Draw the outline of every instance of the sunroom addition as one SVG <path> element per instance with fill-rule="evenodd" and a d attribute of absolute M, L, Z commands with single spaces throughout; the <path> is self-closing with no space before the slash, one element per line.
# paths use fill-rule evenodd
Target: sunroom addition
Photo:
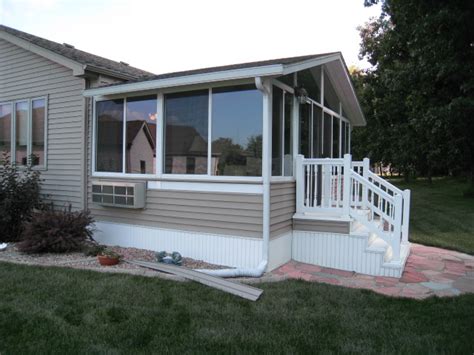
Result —
<path fill-rule="evenodd" d="M 259 210 L 243 211 L 244 205 L 237 201 L 232 209 L 235 220 L 249 221 L 252 227 L 241 224 L 242 234 L 260 237 L 262 259 L 268 261 L 270 268 L 290 258 L 322 265 L 375 274 L 395 276 L 402 270 L 408 251 L 409 192 L 399 190 L 371 172 L 368 162 L 353 162 L 350 155 L 352 127 L 366 124 L 347 70 L 339 53 L 292 58 L 169 74 L 148 80 L 87 90 L 86 96 L 95 97 L 92 139 L 92 179 L 139 179 L 147 182 L 148 190 L 190 191 L 209 194 L 214 193 L 254 196 Z M 341 244 L 357 250 L 357 258 L 340 255 Z M 192 220 L 197 208 L 187 207 L 186 217 Z M 368 258 L 378 266 L 370 268 L 359 263 Z M 145 212 L 147 223 L 152 223 L 150 212 Z M 222 218 L 235 224 L 231 215 Z M 222 197 L 212 197 L 211 201 L 221 201 Z M 172 205 L 179 206 L 180 200 L 175 200 Z M 219 211 L 209 205 L 215 215 Z M 202 221 L 189 222 L 201 226 Z M 225 230 L 222 225 L 218 225 L 217 230 Z M 232 238 L 240 236 L 232 231 Z M 203 227 L 195 228 L 206 233 Z M 161 201 L 153 199 L 153 205 Z"/>

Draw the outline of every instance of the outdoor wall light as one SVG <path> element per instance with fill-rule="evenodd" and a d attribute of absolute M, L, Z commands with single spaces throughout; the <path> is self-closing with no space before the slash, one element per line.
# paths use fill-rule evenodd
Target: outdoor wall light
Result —
<path fill-rule="evenodd" d="M 299 103 L 303 104 L 307 102 L 308 94 L 308 93 L 305 88 L 301 86 L 302 87 L 294 87 L 294 93 Z"/>

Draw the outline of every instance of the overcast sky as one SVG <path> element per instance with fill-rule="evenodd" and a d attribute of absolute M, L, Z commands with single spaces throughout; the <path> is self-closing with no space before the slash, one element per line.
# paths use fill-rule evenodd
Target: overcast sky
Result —
<path fill-rule="evenodd" d="M 85 0 L 0 0 L 0 23 L 27 32 L 61 43 L 69 43 L 80 49 L 156 73 L 167 72 L 250 61 L 336 51 L 341 51 L 348 65 L 354 64 L 365 68 L 367 64 L 359 61 L 358 56 L 360 38 L 356 27 L 379 13 L 379 7 L 364 8 L 362 0 L 267 0 Z"/>

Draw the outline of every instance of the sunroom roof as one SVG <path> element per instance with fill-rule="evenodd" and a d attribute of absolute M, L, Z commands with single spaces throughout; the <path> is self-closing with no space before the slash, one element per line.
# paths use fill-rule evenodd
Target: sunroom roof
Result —
<path fill-rule="evenodd" d="M 154 75 L 147 78 L 109 85 L 91 89 L 85 90 L 84 95 L 88 97 L 120 94 L 145 91 L 163 88 L 191 85 L 256 77 L 275 77 L 288 74 L 309 68 L 324 64 L 329 75 L 347 113 L 353 125 L 365 125 L 365 119 L 356 96 L 347 68 L 340 52 L 326 53 L 284 58 L 235 64 Z"/>

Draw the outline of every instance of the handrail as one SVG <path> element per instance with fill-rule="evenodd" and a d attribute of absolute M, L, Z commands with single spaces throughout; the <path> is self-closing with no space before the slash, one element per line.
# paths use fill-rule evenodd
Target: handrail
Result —
<path fill-rule="evenodd" d="M 351 178 L 353 178 L 358 181 L 362 183 L 370 186 L 370 189 L 375 190 L 376 193 L 383 196 L 386 199 L 393 203 L 394 201 L 394 196 L 389 194 L 385 191 L 375 185 L 367 179 L 360 175 L 352 171 L 351 172 Z"/>
<path fill-rule="evenodd" d="M 322 158 L 310 158 L 306 159 L 306 158 L 302 161 L 303 165 L 310 165 L 314 164 L 325 165 L 343 165 L 344 161 L 343 159 Z"/>
<path fill-rule="evenodd" d="M 380 184 L 384 186 L 387 190 L 391 190 L 398 194 L 403 194 L 403 191 L 395 186 L 389 183 L 385 180 L 377 175 L 371 171 L 368 171 L 368 176 L 373 179 L 377 181 Z"/>

